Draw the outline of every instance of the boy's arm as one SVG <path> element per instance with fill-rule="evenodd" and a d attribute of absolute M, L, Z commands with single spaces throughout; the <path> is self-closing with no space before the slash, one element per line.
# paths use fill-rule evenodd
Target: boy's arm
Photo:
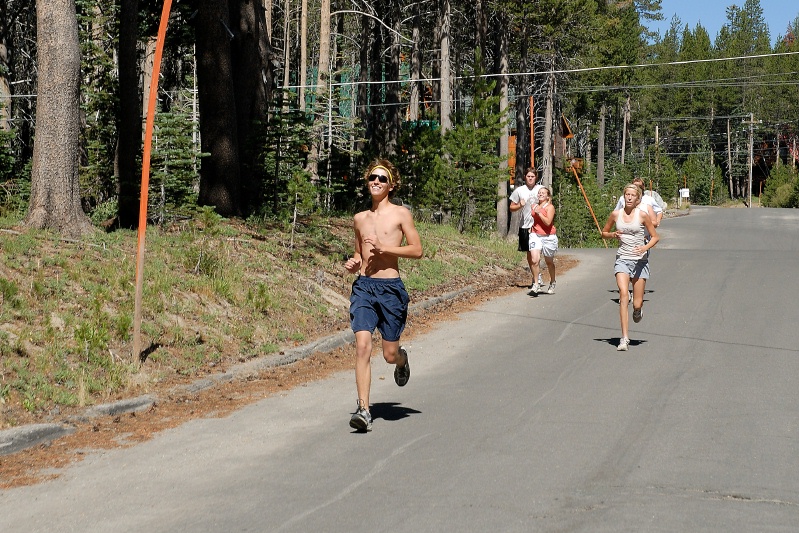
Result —
<path fill-rule="evenodd" d="M 517 190 L 513 192 L 510 197 L 510 203 L 509 208 L 512 213 L 522 208 L 525 204 L 524 200 L 517 194 Z"/>
<path fill-rule="evenodd" d="M 356 223 L 354 223 L 355 245 L 355 252 L 353 257 L 347 259 L 344 266 L 347 271 L 353 274 L 359 273 L 362 262 L 362 252 L 360 232 L 359 231 Z"/>

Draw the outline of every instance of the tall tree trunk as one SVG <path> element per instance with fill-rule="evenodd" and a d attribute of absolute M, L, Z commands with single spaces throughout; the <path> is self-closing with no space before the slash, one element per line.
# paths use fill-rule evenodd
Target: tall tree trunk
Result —
<path fill-rule="evenodd" d="M 400 86 L 396 82 L 400 80 L 401 46 L 400 40 L 401 30 L 401 14 L 394 3 L 395 8 L 391 10 L 393 32 L 391 32 L 391 44 L 388 68 L 386 79 L 389 82 L 386 87 L 387 121 L 387 132 L 385 153 L 391 156 L 395 155 L 399 139 L 401 123 L 399 90 Z"/>
<path fill-rule="evenodd" d="M 242 214 L 240 202 L 241 192 L 239 154 L 239 140 L 237 132 L 234 75 L 231 59 L 230 26 L 228 2 L 224 0 L 217 2 L 200 2 L 197 17 L 196 53 L 198 60 L 198 87 L 202 152 L 211 154 L 202 160 L 199 199 L 200 205 L 214 206 L 217 212 L 224 216 L 238 216 Z"/>
<path fill-rule="evenodd" d="M 553 115 L 554 81 L 554 74 L 550 73 L 547 83 L 547 92 L 545 110 L 545 121 L 542 145 L 543 154 L 542 155 L 542 185 L 551 188 L 553 177 L 552 151 Z"/>
<path fill-rule="evenodd" d="M 603 103 L 600 110 L 600 122 L 597 145 L 597 174 L 596 178 L 598 187 L 603 187 L 605 180 L 604 172 L 605 168 L 605 139 L 606 119 L 607 109 L 605 104 Z"/>
<path fill-rule="evenodd" d="M 12 103 L 11 94 L 11 88 L 8 76 L 10 69 L 8 53 L 9 33 L 10 29 L 9 26 L 10 16 L 7 3 L 3 2 L 0 6 L 0 131 L 10 131 L 11 103 Z"/>
<path fill-rule="evenodd" d="M 310 151 L 307 163 L 306 170 L 310 172 L 314 181 L 319 179 L 318 163 L 323 153 L 323 143 L 326 113 L 321 107 L 323 103 L 328 101 L 328 88 L 330 69 L 330 0 L 321 0 L 320 17 L 320 27 L 318 71 L 315 93 L 316 93 L 314 115 L 314 123 Z"/>
<path fill-rule="evenodd" d="M 500 74 L 498 81 L 497 90 L 500 96 L 499 106 L 501 115 L 505 118 L 509 111 L 509 80 L 508 76 L 509 70 L 508 37 L 505 24 L 500 22 L 495 56 L 496 60 L 495 71 Z M 498 180 L 497 193 L 497 232 L 500 237 L 507 237 L 509 230 L 509 211 L 508 196 L 509 182 L 507 172 L 503 172 Z M 499 143 L 499 155 L 501 159 L 500 166 L 502 170 L 508 170 L 509 140 L 508 126 L 507 122 L 502 126 Z"/>
<path fill-rule="evenodd" d="M 367 139 L 371 138 L 372 132 L 372 125 L 370 121 L 369 102 L 370 89 L 368 83 L 370 74 L 368 68 L 371 49 L 370 43 L 370 39 L 372 27 L 372 19 L 366 15 L 362 15 L 360 19 L 361 23 L 360 28 L 360 44 L 358 61 L 360 65 L 356 97 L 356 101 L 357 117 L 365 129 L 365 136 Z M 366 144 L 361 140 L 357 140 L 355 148 L 359 151 L 364 151 Z"/>
<path fill-rule="evenodd" d="M 50 228 L 72 237 L 77 237 L 92 231 L 92 225 L 82 209 L 79 185 L 79 163 L 80 131 L 79 112 L 80 68 L 80 49 L 75 0 L 49 0 L 36 3 L 37 28 L 38 94 L 36 108 L 37 125 L 31 175 L 31 194 L 29 208 L 24 224 L 36 229 Z"/>
<path fill-rule="evenodd" d="M 289 86 L 290 81 L 291 41 L 290 34 L 291 30 L 290 17 L 290 0 L 284 0 L 284 6 L 283 33 L 284 39 L 283 62 L 283 87 L 284 89 Z M 284 106 L 284 110 L 288 110 L 288 105 L 287 102 Z"/>
<path fill-rule="evenodd" d="M 422 67 L 421 42 L 421 34 L 420 25 L 421 21 L 420 12 L 420 8 L 421 4 L 417 2 L 413 5 L 414 12 L 412 20 L 412 47 L 410 61 L 410 71 L 411 79 L 409 103 L 409 121 L 414 122 L 419 120 Z"/>
<path fill-rule="evenodd" d="M 584 128 L 583 143 L 583 147 L 582 152 L 584 155 L 584 171 L 587 173 L 591 173 L 592 154 L 590 138 L 590 129 L 587 123 Z"/>
<path fill-rule="evenodd" d="M 384 66 L 383 61 L 383 47 L 384 43 L 381 24 L 373 23 L 371 27 L 371 38 L 366 41 L 370 42 L 369 55 L 369 77 L 368 92 L 369 96 L 368 103 L 367 134 L 372 152 L 376 154 L 382 154 L 385 141 L 385 110 L 382 105 L 382 87 Z"/>
<path fill-rule="evenodd" d="M 452 101 L 451 78 L 450 49 L 451 0 L 441 0 L 440 58 L 440 111 L 441 133 L 444 134 L 452 128 Z"/>
<path fill-rule="evenodd" d="M 307 81 L 307 37 L 308 11 L 308 4 L 307 0 L 301 0 L 300 31 L 300 58 L 299 89 L 298 93 L 299 97 L 299 102 L 298 107 L 301 111 L 305 111 L 306 106 L 305 98 Z"/>
<path fill-rule="evenodd" d="M 264 16 L 266 39 L 270 46 L 272 45 L 273 27 L 273 4 L 272 0 L 262 0 L 262 4 Z"/>
<path fill-rule="evenodd" d="M 485 4 L 487 0 L 475 0 L 476 26 L 476 46 L 480 48 L 481 54 L 480 53 L 481 62 L 487 55 L 486 44 L 487 40 L 488 26 L 486 8 Z M 485 71 L 482 64 L 478 66 L 481 71 Z"/>
<path fill-rule="evenodd" d="M 237 134 L 239 141 L 239 155 L 241 187 L 243 192 L 241 196 L 244 212 L 248 212 L 261 201 L 262 186 L 265 173 L 258 163 L 259 149 L 255 144 L 253 125 L 266 122 L 273 77 L 271 62 L 271 46 L 267 39 L 266 24 L 264 13 L 260 3 L 237 0 L 231 3 L 230 19 L 235 36 L 231 43 L 231 52 L 235 101 L 235 107 L 237 115 Z"/>
<path fill-rule="evenodd" d="M 116 158 L 117 173 L 119 182 L 118 223 L 122 228 L 134 228 L 138 225 L 140 182 L 140 173 L 138 159 L 142 145 L 142 117 L 143 113 L 139 69 L 138 36 L 138 0 L 123 0 L 120 7 L 119 66 L 119 102 L 117 123 L 118 133 L 118 142 Z"/>

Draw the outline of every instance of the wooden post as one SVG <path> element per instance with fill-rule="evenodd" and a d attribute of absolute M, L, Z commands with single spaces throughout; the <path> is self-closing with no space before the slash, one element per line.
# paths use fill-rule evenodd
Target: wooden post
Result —
<path fill-rule="evenodd" d="M 727 170 L 729 183 L 729 188 L 731 197 L 734 198 L 735 196 L 735 192 L 733 188 L 732 168 L 731 145 L 730 119 L 728 117 L 727 122 L 727 152 L 728 166 Z"/>

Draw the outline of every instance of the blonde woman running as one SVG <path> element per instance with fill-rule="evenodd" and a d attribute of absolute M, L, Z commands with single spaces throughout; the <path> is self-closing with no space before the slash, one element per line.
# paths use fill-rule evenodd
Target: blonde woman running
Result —
<path fill-rule="evenodd" d="M 620 243 L 616 256 L 614 271 L 619 291 L 621 337 L 617 350 L 626 351 L 629 345 L 628 326 L 628 311 L 629 285 L 632 281 L 633 291 L 633 321 L 637 323 L 643 318 L 643 300 L 646 281 L 650 276 L 648 260 L 648 250 L 655 246 L 659 239 L 654 223 L 647 212 L 638 208 L 642 195 L 641 188 L 631 183 L 624 187 L 624 207 L 611 213 L 602 231 L 602 238 L 618 238 Z M 645 235 L 648 230 L 651 239 L 646 242 Z"/>
<path fill-rule="evenodd" d="M 538 203 L 532 205 L 531 209 L 533 221 L 533 225 L 529 237 L 529 248 L 532 258 L 533 280 L 540 280 L 539 263 L 542 255 L 547 267 L 550 281 L 546 292 L 554 295 L 556 283 L 554 258 L 558 248 L 558 239 L 554 224 L 555 208 L 551 201 L 551 193 L 548 187 L 541 187 L 537 194 Z M 536 294 L 544 289 L 539 282 L 532 286 L 531 294 Z"/>

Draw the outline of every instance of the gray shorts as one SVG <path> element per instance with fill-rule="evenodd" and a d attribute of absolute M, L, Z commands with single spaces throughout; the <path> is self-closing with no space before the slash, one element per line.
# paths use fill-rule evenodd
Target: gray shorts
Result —
<path fill-rule="evenodd" d="M 530 233 L 529 238 L 529 250 L 539 250 L 544 257 L 553 257 L 556 255 L 558 248 L 558 240 L 557 235 L 537 235 L 533 233 Z"/>
<path fill-rule="evenodd" d="M 647 258 L 637 260 L 631 259 L 625 259 L 617 257 L 614 266 L 614 276 L 618 273 L 628 274 L 631 279 L 649 279 L 650 275 L 650 270 Z"/>

